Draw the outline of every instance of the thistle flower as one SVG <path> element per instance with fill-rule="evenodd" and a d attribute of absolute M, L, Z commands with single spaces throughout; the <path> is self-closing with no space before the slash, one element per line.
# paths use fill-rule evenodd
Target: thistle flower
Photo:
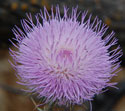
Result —
<path fill-rule="evenodd" d="M 120 65 L 119 59 L 123 52 L 120 50 L 120 46 L 114 49 L 109 51 L 112 47 L 112 46 L 117 45 L 117 40 L 114 36 L 114 31 L 107 35 L 105 34 L 108 28 L 103 22 L 96 17 L 91 23 L 91 14 L 88 19 L 89 20 L 85 20 L 86 16 L 86 12 L 81 13 L 77 12 L 77 8 L 73 8 L 71 14 L 68 13 L 68 9 L 64 7 L 64 14 L 61 18 L 59 7 L 56 7 L 55 15 L 52 7 L 50 15 L 44 7 L 44 12 L 36 15 L 36 25 L 32 19 L 31 14 L 27 14 L 28 20 L 24 19 L 21 22 L 24 32 L 16 26 L 13 30 L 15 36 L 15 40 L 18 42 L 16 46 L 12 41 L 14 46 L 18 48 L 18 51 L 14 51 L 10 49 L 11 56 L 12 56 L 15 62 L 13 66 L 17 71 L 17 76 L 20 81 L 19 83 L 23 85 L 28 87 L 28 91 L 37 93 L 39 98 L 43 97 L 47 98 L 45 102 L 53 101 L 51 102 L 56 102 L 60 105 L 71 104 L 80 104 L 86 101 L 92 100 L 95 95 L 101 93 L 103 89 L 110 86 L 112 87 L 117 83 L 110 83 L 111 78 L 116 75 L 118 69 Z M 78 21 L 80 13 L 82 17 L 80 21 Z M 43 19 L 41 24 L 39 18 Z"/>

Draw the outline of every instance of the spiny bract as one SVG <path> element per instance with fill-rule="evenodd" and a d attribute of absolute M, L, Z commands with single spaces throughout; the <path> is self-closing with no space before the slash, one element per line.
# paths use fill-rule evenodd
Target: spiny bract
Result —
<path fill-rule="evenodd" d="M 27 14 L 29 20 L 23 19 L 21 22 L 24 32 L 16 26 L 13 30 L 15 37 L 14 39 L 18 42 L 16 46 L 12 41 L 14 46 L 18 48 L 18 51 L 14 51 L 10 49 L 11 56 L 12 56 L 15 62 L 13 65 L 17 72 L 17 78 L 18 76 L 21 84 L 28 87 L 28 91 L 37 93 L 39 98 L 43 97 L 46 98 L 46 102 L 53 101 L 51 102 L 56 102 L 60 105 L 71 104 L 80 104 L 88 100 L 92 100 L 95 94 L 101 93 L 103 89 L 109 86 L 114 86 L 116 83 L 110 83 L 110 79 L 117 74 L 117 70 L 120 65 L 119 59 L 122 54 L 119 46 L 111 51 L 108 49 L 117 44 L 117 40 L 114 36 L 114 31 L 107 35 L 104 35 L 107 30 L 107 26 L 100 21 L 97 17 L 91 23 L 91 16 L 89 16 L 88 20 L 85 20 L 87 12 L 81 14 L 81 21 L 78 21 L 78 17 L 80 17 L 80 13 L 77 12 L 77 8 L 73 8 L 70 15 L 68 9 L 64 7 L 64 14 L 61 18 L 59 7 L 56 7 L 55 15 L 52 7 L 50 15 L 45 7 L 43 13 L 36 14 L 36 25 L 32 19 L 31 14 Z M 41 24 L 39 18 L 43 19 Z"/>

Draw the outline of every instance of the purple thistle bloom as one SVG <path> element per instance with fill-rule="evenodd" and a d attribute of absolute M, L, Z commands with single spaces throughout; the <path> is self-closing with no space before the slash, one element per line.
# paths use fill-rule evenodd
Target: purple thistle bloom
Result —
<path fill-rule="evenodd" d="M 13 51 L 10 49 L 11 56 L 12 56 L 15 62 L 13 65 L 17 72 L 17 78 L 18 76 L 21 84 L 28 87 L 28 91 L 38 93 L 39 98 L 43 97 L 47 98 L 45 102 L 53 101 L 51 102 L 56 102 L 60 105 L 71 104 L 80 104 L 85 101 L 92 100 L 95 94 L 101 93 L 104 88 L 109 87 L 114 87 L 115 83 L 110 83 L 111 78 L 117 74 L 120 64 L 119 59 L 121 57 L 122 53 L 120 46 L 110 51 L 109 50 L 113 46 L 117 45 L 117 40 L 114 36 L 114 31 L 107 35 L 104 34 L 108 29 L 106 25 L 102 23 L 103 22 L 96 17 L 91 23 L 91 15 L 88 20 L 85 20 L 87 12 L 82 13 L 81 21 L 77 21 L 80 13 L 77 12 L 77 8 L 73 8 L 71 14 L 68 14 L 68 9 L 64 7 L 64 15 L 65 16 L 61 17 L 59 7 L 56 7 L 56 15 L 51 7 L 51 14 L 49 14 L 45 7 L 43 14 L 42 12 L 36 16 L 36 24 L 34 24 L 32 19 L 31 14 L 28 14 L 28 20 L 24 19 L 21 22 L 24 32 L 17 27 L 13 29 L 16 38 L 14 39 L 18 42 L 16 46 L 12 41 L 14 46 L 18 48 L 18 51 Z M 39 21 L 39 18 L 41 18 L 43 22 L 42 25 Z"/>

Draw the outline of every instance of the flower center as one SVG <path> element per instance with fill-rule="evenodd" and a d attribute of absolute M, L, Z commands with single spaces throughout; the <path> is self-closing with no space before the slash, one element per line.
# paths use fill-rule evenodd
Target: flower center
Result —
<path fill-rule="evenodd" d="M 60 51 L 58 55 L 61 59 L 66 59 L 70 62 L 72 62 L 72 52 L 68 50 L 63 49 L 63 50 Z"/>

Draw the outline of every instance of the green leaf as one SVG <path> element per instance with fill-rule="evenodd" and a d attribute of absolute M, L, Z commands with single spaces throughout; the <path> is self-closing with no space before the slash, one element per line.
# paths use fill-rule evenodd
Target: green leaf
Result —
<path fill-rule="evenodd" d="M 37 107 L 37 110 L 40 111 L 45 111 L 41 109 Z"/>

